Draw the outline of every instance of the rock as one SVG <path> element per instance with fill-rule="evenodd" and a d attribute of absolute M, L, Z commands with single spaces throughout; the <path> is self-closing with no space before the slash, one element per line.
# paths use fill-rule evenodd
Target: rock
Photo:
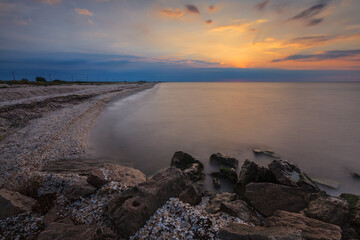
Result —
<path fill-rule="evenodd" d="M 41 232 L 37 239 L 38 240 L 76 240 L 80 239 L 95 240 L 107 240 L 116 239 L 117 237 L 110 229 L 106 228 L 102 228 L 96 225 L 74 225 L 70 223 L 62 223 L 54 222 L 49 225 L 43 232 Z"/>
<path fill-rule="evenodd" d="M 235 223 L 231 223 L 230 225 L 220 230 L 219 236 L 221 240 L 303 240 L 302 234 L 300 230 L 290 228 L 282 227 L 270 227 L 266 228 L 262 227 L 255 227 L 243 224 Z"/>
<path fill-rule="evenodd" d="M 218 193 L 211 197 L 206 207 L 206 211 L 210 213 L 216 213 L 220 211 L 220 207 L 221 203 L 225 202 L 234 201 L 236 198 L 236 194 L 225 192 L 221 192 L 223 193 Z"/>
<path fill-rule="evenodd" d="M 246 160 L 245 161 L 241 168 L 238 181 L 235 186 L 235 192 L 240 193 L 238 194 L 243 194 L 246 185 L 252 182 L 275 182 L 275 179 L 270 170 L 264 167 L 262 167 L 252 161 Z"/>
<path fill-rule="evenodd" d="M 244 196 L 247 201 L 258 211 L 262 214 L 266 216 L 270 216 L 277 210 L 283 210 L 291 212 L 299 212 L 307 207 L 306 196 L 308 194 L 313 190 L 297 187 L 291 187 L 277 184 L 267 183 L 251 183 L 246 186 Z"/>
<path fill-rule="evenodd" d="M 204 176 L 203 170 L 204 168 L 203 164 L 198 160 L 197 160 L 190 155 L 181 151 L 177 151 L 179 152 L 175 152 L 172 158 L 171 162 L 171 166 L 173 166 L 180 169 L 184 172 L 185 176 L 194 181 L 201 180 Z"/>
<path fill-rule="evenodd" d="M 201 197 L 195 187 L 191 184 L 179 195 L 179 200 L 185 203 L 187 203 L 191 205 L 196 205 L 200 203 L 201 201 Z"/>
<path fill-rule="evenodd" d="M 232 216 L 240 218 L 246 222 L 250 222 L 254 224 L 255 225 L 261 225 L 261 221 L 254 210 L 251 209 L 244 201 L 240 200 L 236 200 L 230 202 L 224 201 L 226 202 L 221 202 L 220 207 L 220 211 L 224 212 Z"/>
<path fill-rule="evenodd" d="M 335 225 L 323 222 L 315 219 L 309 218 L 301 214 L 288 212 L 279 210 L 275 212 L 273 216 L 266 219 L 266 225 L 270 227 L 280 226 L 293 228 L 301 230 L 303 235 L 305 239 L 318 240 L 340 240 L 342 237 L 342 232 L 340 227 Z"/>
<path fill-rule="evenodd" d="M 212 154 L 210 157 L 210 161 L 211 161 L 215 162 L 221 166 L 228 167 L 236 169 L 238 165 L 238 160 L 233 157 L 225 155 L 221 153 L 215 153 L 217 154 Z"/>
<path fill-rule="evenodd" d="M 284 185 L 296 187 L 301 187 L 319 190 L 315 183 L 311 182 L 310 180 L 296 165 L 285 160 L 273 160 L 268 166 L 270 171 L 274 175 L 277 182 Z"/>
<path fill-rule="evenodd" d="M 280 158 L 280 156 L 276 155 L 273 151 L 260 149 L 253 149 L 253 152 L 258 155 L 261 154 L 271 157 L 276 158 Z"/>
<path fill-rule="evenodd" d="M 348 218 L 349 216 L 349 222 L 356 227 L 357 230 L 360 234 L 360 196 L 358 196 L 354 194 L 348 194 L 344 193 L 340 195 L 340 198 L 342 198 L 346 200 L 349 204 L 349 213 Z"/>
<path fill-rule="evenodd" d="M 230 168 L 220 167 L 220 173 L 222 178 L 230 180 L 232 183 L 236 183 L 238 179 L 237 173 L 235 169 L 234 168 Z"/>
<path fill-rule="evenodd" d="M 306 215 L 312 218 L 317 219 L 321 221 L 333 224 L 342 226 L 346 224 L 348 212 L 349 212 L 349 205 L 347 201 L 343 199 L 334 197 L 320 197 L 315 200 L 311 201 L 308 206 L 304 211 Z"/>
<path fill-rule="evenodd" d="M 322 178 L 313 178 L 312 180 L 316 183 L 320 185 L 322 185 L 326 187 L 334 189 L 338 189 L 340 185 L 340 183 L 334 180 Z"/>
<path fill-rule="evenodd" d="M 47 212 L 44 218 L 44 222 L 45 226 L 49 226 L 51 223 L 56 222 L 69 222 L 69 214 L 65 208 L 65 207 L 57 205 L 56 205 Z M 70 221 L 71 223 L 71 220 Z"/>
<path fill-rule="evenodd" d="M 170 198 L 179 196 L 187 187 L 185 177 L 181 170 L 175 167 L 171 167 L 156 174 L 147 181 L 139 184 L 139 185 L 120 194 L 108 203 L 106 205 L 104 210 L 110 221 L 113 227 L 122 238 L 127 238 L 135 234 L 137 230 L 145 224 L 145 223 L 155 212 L 159 208 Z"/>
<path fill-rule="evenodd" d="M 63 192 L 64 196 L 68 198 L 69 200 L 73 201 L 78 199 L 81 197 L 85 197 L 95 193 L 96 192 L 96 188 L 91 185 L 85 180 L 82 179 L 78 181 L 69 186 L 67 186 L 65 190 Z"/>
<path fill-rule="evenodd" d="M 12 191 L 2 188 L 4 189 L 0 189 L 0 219 L 2 219 L 22 213 L 26 212 L 29 213 L 36 204 L 36 200 L 21 194 L 17 192 Z"/>
<path fill-rule="evenodd" d="M 213 184 L 214 184 L 216 188 L 220 188 L 221 184 L 219 180 L 217 178 L 213 178 Z"/>
<path fill-rule="evenodd" d="M 105 164 L 102 168 L 92 170 L 87 179 L 87 182 L 96 187 L 96 188 L 100 188 L 107 183 L 111 181 L 121 182 L 123 184 L 129 187 L 133 187 L 142 182 L 146 181 L 146 175 L 139 170 L 132 168 L 120 165 L 109 164 Z"/>
<path fill-rule="evenodd" d="M 352 174 L 352 178 L 353 177 L 357 179 L 360 179 L 360 174 L 355 172 L 352 172 L 351 176 Z"/>

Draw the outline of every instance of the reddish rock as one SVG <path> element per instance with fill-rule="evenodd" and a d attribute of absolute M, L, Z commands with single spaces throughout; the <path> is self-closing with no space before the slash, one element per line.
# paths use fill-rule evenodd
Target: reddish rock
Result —
<path fill-rule="evenodd" d="M 22 213 L 27 212 L 29 213 L 36 204 L 36 200 L 16 192 L 5 189 L 0 189 L 0 219 L 2 219 Z"/>
<path fill-rule="evenodd" d="M 323 222 L 315 219 L 309 218 L 301 214 L 288 212 L 284 211 L 276 211 L 273 216 L 266 219 L 266 225 L 269 227 L 286 227 L 293 228 L 301 230 L 303 235 L 305 239 L 312 240 L 342 240 L 342 231 L 339 226 Z"/>
<path fill-rule="evenodd" d="M 265 216 L 270 216 L 277 210 L 283 210 L 291 212 L 299 212 L 307 207 L 306 196 L 313 191 L 312 190 L 296 187 L 290 187 L 282 185 L 269 183 L 251 183 L 246 186 L 244 196 L 247 201 L 258 211 Z"/>

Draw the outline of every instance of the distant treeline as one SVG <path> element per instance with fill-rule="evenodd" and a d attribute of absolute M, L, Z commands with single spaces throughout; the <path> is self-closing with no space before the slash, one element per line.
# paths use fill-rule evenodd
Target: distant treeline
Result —
<path fill-rule="evenodd" d="M 30 80 L 24 78 L 21 80 L 0 80 L 0 84 L 17 85 L 21 84 L 22 85 L 26 85 L 45 86 L 49 86 L 67 84 L 84 84 L 99 85 L 106 84 L 125 83 L 135 83 L 135 82 L 122 81 L 114 82 L 115 81 L 110 82 L 106 82 L 100 81 L 102 82 L 84 81 L 69 81 L 59 80 L 57 79 L 52 81 L 48 81 L 43 77 L 38 76 L 40 77 L 36 77 L 35 81 L 28 81 Z M 137 81 L 136 83 L 140 83 L 141 84 L 146 83 L 146 81 Z"/>

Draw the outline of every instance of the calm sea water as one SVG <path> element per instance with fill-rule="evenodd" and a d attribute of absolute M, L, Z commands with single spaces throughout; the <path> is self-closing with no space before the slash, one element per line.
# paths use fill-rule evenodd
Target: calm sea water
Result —
<path fill-rule="evenodd" d="M 253 160 L 265 166 L 273 159 L 265 156 L 255 156 L 251 149 L 260 148 L 271 150 L 282 157 L 295 163 L 311 177 L 334 181 L 340 184 L 339 189 L 335 190 L 323 187 L 332 194 L 347 192 L 360 194 L 360 180 L 351 177 L 352 172 L 360 172 L 360 84 L 346 83 L 162 83 L 150 89 L 112 103 L 101 116 L 91 136 L 96 155 L 104 161 L 126 163 L 139 169 L 149 175 L 169 166 L 173 152 L 180 150 L 190 153 L 205 164 L 207 173 L 214 171 L 214 166 L 209 165 L 209 158 L 212 153 L 221 152 L 238 158 L 241 166 L 245 159 Z M 211 189 L 211 178 L 207 177 L 206 186 Z M 226 183 L 221 190 L 231 190 Z"/>

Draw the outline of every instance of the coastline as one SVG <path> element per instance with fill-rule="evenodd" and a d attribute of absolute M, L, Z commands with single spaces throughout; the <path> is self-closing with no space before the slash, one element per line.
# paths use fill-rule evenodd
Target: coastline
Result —
<path fill-rule="evenodd" d="M 11 133 L 0 142 L 0 162 L 2 166 L 0 173 L 0 187 L 6 187 L 12 189 L 17 189 L 16 183 L 20 181 L 8 181 L 13 178 L 14 171 L 17 178 L 19 172 L 30 175 L 34 171 L 39 171 L 44 164 L 62 159 L 68 159 L 81 158 L 88 153 L 88 135 L 92 128 L 97 118 L 107 105 L 111 101 L 152 87 L 157 83 L 135 84 L 117 84 L 94 86 L 70 86 L 71 90 L 66 87 L 45 87 L 46 93 L 42 91 L 44 87 L 31 87 L 30 92 L 36 96 L 27 97 L 29 93 L 24 92 L 25 98 L 7 100 L 0 102 L 0 113 L 12 112 L 8 115 L 13 115 L 18 114 L 22 117 L 20 121 L 25 122 L 25 126 L 21 125 L 17 128 L 13 129 Z M 14 89 L 0 89 L 3 91 L 10 91 L 7 97 L 10 98 L 15 94 L 10 92 Z M 37 109 L 41 110 L 34 116 L 29 115 Z M 17 96 L 21 91 L 21 87 L 15 89 Z M 11 122 L 4 127 L 17 125 Z M 53 91 L 50 88 L 58 88 Z M 30 88 L 24 88 L 25 91 Z"/>

